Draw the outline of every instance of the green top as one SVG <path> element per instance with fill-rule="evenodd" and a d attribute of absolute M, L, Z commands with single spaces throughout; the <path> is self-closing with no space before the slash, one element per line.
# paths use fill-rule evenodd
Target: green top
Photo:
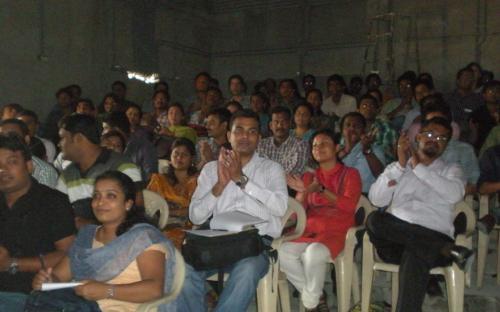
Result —
<path fill-rule="evenodd" d="M 197 134 L 195 130 L 194 129 L 187 126 L 172 126 L 168 127 L 168 129 L 173 132 L 175 137 L 180 138 L 186 138 L 190 140 L 195 144 L 197 143 Z"/>

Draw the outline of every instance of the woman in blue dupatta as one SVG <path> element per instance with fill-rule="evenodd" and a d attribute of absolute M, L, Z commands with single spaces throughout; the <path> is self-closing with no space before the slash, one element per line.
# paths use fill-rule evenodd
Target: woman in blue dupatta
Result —
<path fill-rule="evenodd" d="M 88 225 L 81 229 L 67 256 L 53 268 L 40 271 L 33 280 L 33 289 L 40 290 L 43 283 L 77 281 L 83 283 L 73 289 L 69 289 L 45 292 L 36 292 L 29 297 L 25 311 L 135 311 L 139 304 L 160 298 L 168 291 L 172 284 L 175 267 L 175 251 L 172 244 L 154 227 L 148 224 L 144 214 L 144 209 L 134 205 L 136 189 L 133 181 L 123 173 L 116 171 L 109 171 L 96 178 L 92 204 L 93 212 L 101 225 Z M 159 311 L 176 311 L 175 302 L 160 307 Z"/>

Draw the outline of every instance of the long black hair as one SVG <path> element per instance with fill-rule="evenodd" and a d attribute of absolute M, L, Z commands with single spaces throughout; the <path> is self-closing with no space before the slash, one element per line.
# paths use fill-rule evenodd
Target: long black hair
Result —
<path fill-rule="evenodd" d="M 182 138 L 177 138 L 172 144 L 170 149 L 172 153 L 175 148 L 183 146 L 186 148 L 193 159 L 196 157 L 196 148 L 190 139 Z M 165 175 L 168 181 L 173 185 L 179 184 L 179 182 L 175 174 L 175 169 L 170 161 Z M 188 175 L 191 176 L 195 175 L 197 173 L 197 169 L 194 164 L 191 164 L 187 171 Z"/>
<path fill-rule="evenodd" d="M 110 170 L 112 171 L 107 171 L 100 175 L 95 179 L 95 184 L 102 180 L 111 180 L 117 183 L 123 192 L 125 196 L 125 201 L 131 200 L 133 203 L 130 209 L 127 211 L 125 220 L 119 225 L 116 231 L 116 235 L 119 236 L 124 233 L 128 231 L 133 225 L 140 223 L 144 223 L 153 224 L 150 220 L 146 215 L 144 207 L 135 204 L 136 192 L 137 190 L 135 184 L 131 178 L 125 174 L 119 171 L 114 171 Z"/>

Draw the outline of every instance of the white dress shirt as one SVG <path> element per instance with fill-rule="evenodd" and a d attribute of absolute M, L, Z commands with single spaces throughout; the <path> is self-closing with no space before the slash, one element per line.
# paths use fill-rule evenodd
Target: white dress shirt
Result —
<path fill-rule="evenodd" d="M 347 114 L 347 113 L 357 111 L 356 97 L 351 96 L 343 93 L 338 103 L 334 103 L 331 96 L 327 97 L 324 101 L 321 108 L 324 113 L 330 115 L 334 113 L 340 118 Z"/>
<path fill-rule="evenodd" d="M 452 237 L 454 233 L 454 205 L 463 199 L 465 191 L 465 179 L 461 167 L 456 163 L 449 164 L 438 158 L 428 166 L 419 163 L 413 170 L 409 161 L 404 169 L 397 161 L 390 164 L 372 185 L 369 192 L 369 198 L 374 206 L 382 207 L 390 205 L 390 212 L 399 219 L 431 229 Z M 393 179 L 397 184 L 393 186 L 387 185 Z"/>
<path fill-rule="evenodd" d="M 217 170 L 217 161 L 208 162 L 203 168 L 198 179 L 198 185 L 192 197 L 189 209 L 190 220 L 195 224 L 203 224 L 210 216 L 231 211 L 240 211 L 268 221 L 268 222 L 256 225 L 260 235 L 268 235 L 276 238 L 280 236 L 282 229 L 281 218 L 286 212 L 288 199 L 287 188 L 284 170 L 277 162 L 261 157 L 255 152 L 250 161 L 244 166 L 242 170 L 249 180 L 243 190 L 231 180 L 220 195 L 216 198 L 211 192 L 218 179 Z"/>

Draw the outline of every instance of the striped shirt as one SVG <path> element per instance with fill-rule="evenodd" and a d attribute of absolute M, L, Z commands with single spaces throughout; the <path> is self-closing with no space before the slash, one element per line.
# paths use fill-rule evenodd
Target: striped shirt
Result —
<path fill-rule="evenodd" d="M 35 156 L 32 156 L 33 168 L 32 176 L 40 183 L 54 189 L 56 187 L 58 180 L 58 173 L 56 169 L 48 163 L 39 158 Z"/>
<path fill-rule="evenodd" d="M 85 172 L 81 172 L 77 164 L 73 163 L 61 172 L 57 185 L 58 190 L 68 195 L 70 202 L 73 206 L 76 216 L 87 218 L 92 218 L 92 212 L 90 206 L 90 202 L 93 194 L 95 178 L 101 174 L 109 170 L 116 170 L 122 172 L 130 177 L 135 182 L 141 182 L 141 174 L 139 169 L 131 160 L 124 156 L 106 149 L 103 150 L 92 166 Z"/>
<path fill-rule="evenodd" d="M 284 169 L 287 174 L 295 174 L 302 175 L 305 169 L 305 166 L 309 158 L 309 150 L 308 143 L 300 139 L 290 135 L 281 145 L 277 146 L 274 141 L 274 137 L 270 137 L 260 140 L 257 151 L 260 155 L 268 158 L 280 164 Z"/>

